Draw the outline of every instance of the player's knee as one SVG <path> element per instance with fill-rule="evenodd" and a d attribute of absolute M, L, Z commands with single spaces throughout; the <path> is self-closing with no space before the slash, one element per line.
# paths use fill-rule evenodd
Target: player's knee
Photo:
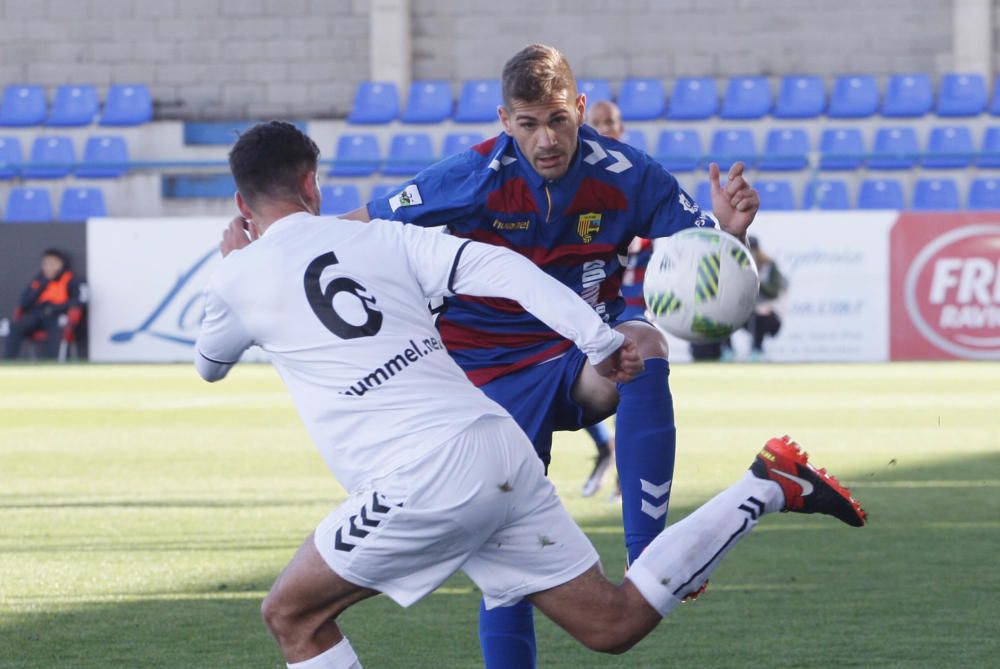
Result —
<path fill-rule="evenodd" d="M 283 648 L 293 644 L 294 640 L 297 636 L 307 632 L 302 624 L 302 620 L 295 609 L 277 593 L 273 591 L 265 597 L 261 605 L 261 614 L 267 628 Z"/>
<path fill-rule="evenodd" d="M 644 360 L 656 358 L 667 359 L 669 349 L 665 335 L 659 330 L 646 323 L 636 322 L 625 322 L 617 328 L 622 331 L 635 342 L 639 353 Z"/>
<path fill-rule="evenodd" d="M 600 653 L 616 655 L 622 654 L 632 648 L 638 640 L 624 632 L 614 624 L 603 628 L 595 630 L 580 640 L 589 650 Z"/>

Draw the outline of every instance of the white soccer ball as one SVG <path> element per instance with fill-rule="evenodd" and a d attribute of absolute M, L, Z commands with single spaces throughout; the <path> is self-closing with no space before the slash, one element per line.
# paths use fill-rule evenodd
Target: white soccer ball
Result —
<path fill-rule="evenodd" d="M 702 343 L 723 339 L 746 323 L 754 308 L 759 289 L 759 277 L 751 252 L 733 236 L 713 228 L 689 228 L 657 242 L 645 273 L 644 294 L 646 305 L 656 324 L 669 333 L 691 342 Z"/>

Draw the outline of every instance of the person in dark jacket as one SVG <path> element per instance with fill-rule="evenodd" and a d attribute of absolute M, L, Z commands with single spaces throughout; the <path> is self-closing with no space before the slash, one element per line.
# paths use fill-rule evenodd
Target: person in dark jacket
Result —
<path fill-rule="evenodd" d="M 80 282 L 69 268 L 66 256 L 58 250 L 48 249 L 42 254 L 40 270 L 25 289 L 10 325 L 10 331 L 5 343 L 4 359 L 13 359 L 17 357 L 24 338 L 40 331 L 47 333 L 43 349 L 43 357 L 55 359 L 58 355 L 66 328 L 75 325 L 80 316 Z"/>

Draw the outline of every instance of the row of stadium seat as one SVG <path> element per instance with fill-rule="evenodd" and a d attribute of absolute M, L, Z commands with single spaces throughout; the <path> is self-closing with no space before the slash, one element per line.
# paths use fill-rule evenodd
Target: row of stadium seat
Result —
<path fill-rule="evenodd" d="M 150 122 L 153 117 L 153 100 L 146 85 L 113 85 L 108 88 L 102 114 L 97 89 L 91 85 L 66 85 L 56 88 L 50 108 L 45 88 L 35 85 L 7 85 L 0 106 L 0 126 L 30 126 L 43 125 L 65 127 L 91 125 L 100 114 L 99 125 L 110 126 L 132 126 Z"/>
<path fill-rule="evenodd" d="M 993 98 L 989 99 L 985 80 L 980 74 L 946 74 L 941 77 L 936 98 L 933 83 L 927 74 L 900 74 L 889 77 L 883 97 L 876 77 L 869 75 L 845 75 L 835 78 L 828 96 L 826 82 L 820 76 L 787 76 L 782 78 L 776 99 L 767 76 L 731 77 L 721 98 L 714 78 L 681 77 L 675 81 L 669 101 L 662 80 L 634 77 L 622 81 L 617 96 L 613 96 L 611 82 L 601 79 L 580 80 L 577 87 L 592 101 L 616 99 L 624 120 L 700 120 L 718 116 L 725 119 L 758 119 L 770 114 L 778 118 L 815 118 L 825 114 L 832 118 L 865 118 L 877 115 L 894 118 L 919 117 L 932 112 L 944 117 L 970 117 L 989 111 L 992 115 L 1000 115 L 1000 75 L 994 86 Z M 399 91 L 392 82 L 362 82 L 357 89 L 348 122 L 362 124 L 383 124 L 399 120 L 405 123 L 438 123 L 448 120 L 475 123 L 496 121 L 496 107 L 501 103 L 501 86 L 498 80 L 476 80 L 463 82 L 457 101 L 453 101 L 450 81 L 412 81 L 405 107 L 401 107 Z"/>
<path fill-rule="evenodd" d="M 48 189 L 33 187 L 15 187 L 9 192 L 2 219 L 7 222 L 82 222 L 92 217 L 107 216 L 107 210 L 104 195 L 100 188 L 92 187 L 69 187 L 63 190 L 57 217 L 53 215 L 52 201 Z"/>
<path fill-rule="evenodd" d="M 7 180 L 18 177 L 41 179 L 56 179 L 66 177 L 72 172 L 80 177 L 95 178 L 117 178 L 128 171 L 129 154 L 125 138 L 118 135 L 99 135 L 89 137 L 84 145 L 82 162 L 77 166 L 74 144 L 69 136 L 47 135 L 34 138 L 29 159 L 25 163 L 20 142 L 16 137 L 0 137 L 0 180 Z"/>

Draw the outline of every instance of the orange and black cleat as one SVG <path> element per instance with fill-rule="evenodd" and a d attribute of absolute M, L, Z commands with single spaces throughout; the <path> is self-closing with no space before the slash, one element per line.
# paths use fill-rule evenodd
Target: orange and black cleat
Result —
<path fill-rule="evenodd" d="M 817 513 L 831 515 L 851 526 L 859 527 L 865 525 L 868 516 L 846 487 L 842 486 L 836 478 L 828 474 L 825 469 L 817 469 L 808 462 L 808 455 L 787 435 L 780 438 L 773 438 L 768 441 L 752 463 L 750 470 L 755 476 L 776 482 L 784 492 L 785 504 L 783 511 L 812 514 Z"/>

